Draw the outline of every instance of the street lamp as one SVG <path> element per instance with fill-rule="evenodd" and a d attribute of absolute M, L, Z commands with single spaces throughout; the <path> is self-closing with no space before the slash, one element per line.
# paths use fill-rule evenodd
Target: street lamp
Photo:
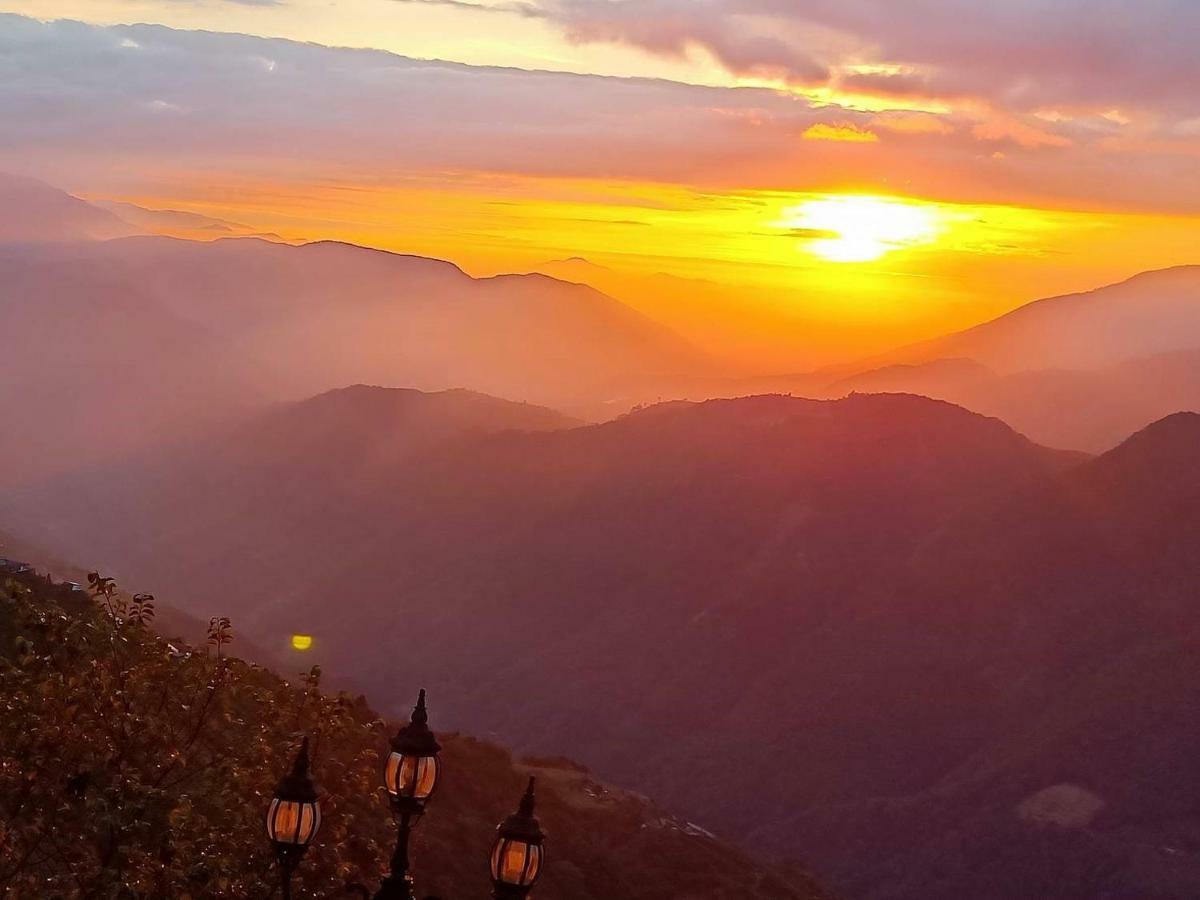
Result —
<path fill-rule="evenodd" d="M 375 896 L 375 900 L 413 900 L 413 881 L 409 871 L 408 845 L 411 831 L 436 787 L 440 770 L 439 752 L 441 748 L 429 726 L 423 688 L 408 725 L 401 727 L 391 742 L 391 750 L 384 768 L 384 784 L 389 794 L 394 815 L 398 824 L 397 844 L 391 860 L 390 871 Z"/>
<path fill-rule="evenodd" d="M 544 835 L 534 814 L 535 802 L 535 779 L 531 777 L 516 813 L 508 817 L 497 829 L 497 835 L 491 854 L 491 871 L 494 887 L 493 897 L 497 900 L 520 900 L 529 894 L 542 869 Z"/>
<path fill-rule="evenodd" d="M 290 900 L 292 873 L 319 829 L 321 817 L 318 795 L 309 774 L 308 739 L 306 735 L 294 762 L 291 772 L 282 778 L 278 784 L 266 815 L 266 830 L 275 850 L 279 866 L 283 900 Z"/>

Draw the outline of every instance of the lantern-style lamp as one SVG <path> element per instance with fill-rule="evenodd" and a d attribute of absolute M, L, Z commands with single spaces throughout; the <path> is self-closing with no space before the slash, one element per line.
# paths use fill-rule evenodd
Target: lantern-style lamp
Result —
<path fill-rule="evenodd" d="M 428 724 L 428 716 L 425 703 L 425 690 L 422 689 L 408 725 L 401 727 L 391 742 L 391 750 L 386 763 L 384 774 L 385 786 L 397 810 L 419 816 L 437 786 L 440 767 L 439 753 L 441 748 Z"/>
<path fill-rule="evenodd" d="M 391 749 L 384 768 L 384 785 L 390 797 L 398 828 L 396 845 L 391 859 L 389 872 L 375 896 L 375 900 L 410 900 L 414 897 L 412 876 L 409 872 L 409 845 L 411 830 L 424 812 L 425 805 L 435 790 L 440 772 L 439 752 L 441 748 L 429 726 L 425 700 L 425 690 L 421 689 L 409 724 L 400 728 L 390 744 Z"/>
<path fill-rule="evenodd" d="M 307 735 L 303 740 L 290 772 L 278 783 L 266 817 L 266 830 L 276 852 L 280 868 L 283 900 L 290 898 L 290 885 L 292 873 L 318 831 L 321 820 L 320 805 L 316 789 L 308 773 L 309 761 Z"/>
<path fill-rule="evenodd" d="M 535 779 L 531 777 L 517 812 L 506 819 L 498 828 L 491 855 L 491 870 L 496 900 L 518 900 L 527 896 L 541 873 L 544 853 L 543 845 L 545 836 L 535 815 Z"/>

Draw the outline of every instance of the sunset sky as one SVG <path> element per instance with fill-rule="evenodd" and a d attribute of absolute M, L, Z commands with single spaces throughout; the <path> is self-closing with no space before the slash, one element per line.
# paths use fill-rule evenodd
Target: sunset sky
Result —
<path fill-rule="evenodd" d="M 855 0 L 0 0 L 0 61 L 0 170 L 33 175 L 86 197 L 198 212 L 292 239 L 333 238 L 451 259 L 476 274 L 536 268 L 597 283 L 725 357 L 799 371 L 976 323 L 1036 297 L 1089 288 L 1152 268 L 1200 261 L 1200 54 L 1200 5 L 1186 0 Z"/>

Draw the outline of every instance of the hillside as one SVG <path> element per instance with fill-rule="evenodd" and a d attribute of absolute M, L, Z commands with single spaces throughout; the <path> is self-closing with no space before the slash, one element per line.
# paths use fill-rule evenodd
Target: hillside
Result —
<path fill-rule="evenodd" d="M 1189 778 L 1180 754 L 1190 743 L 1191 680 L 1164 686 L 1200 633 L 1190 599 L 1198 558 L 1189 536 L 1200 524 L 1196 416 L 1172 417 L 1093 461 L 1035 446 L 999 421 L 912 395 L 857 395 L 828 403 L 773 396 L 655 406 L 602 425 L 533 432 L 461 433 L 435 445 L 363 468 L 344 458 L 337 469 L 362 475 L 312 477 L 268 440 L 223 438 L 236 454 L 198 442 L 186 460 L 147 462 L 9 502 L 30 527 L 49 523 L 72 556 L 91 552 L 147 586 L 170 585 L 176 602 L 199 611 L 214 590 L 243 599 L 237 614 L 249 635 L 278 652 L 293 630 L 315 635 L 310 653 L 342 682 L 373 693 L 420 677 L 438 697 L 446 723 L 496 734 L 517 746 L 573 755 L 609 778 L 636 787 L 711 830 L 810 861 L 858 897 L 982 898 L 1056 897 L 1046 875 L 1068 866 L 1092 892 L 1186 898 L 1200 870 L 1185 813 L 1160 818 L 1149 811 Z M 1058 808 L 1089 810 L 1095 796 L 1105 805 L 1068 828 L 1043 824 Z M 517 703 L 494 703 L 496 682 L 526 685 Z"/>
<path fill-rule="evenodd" d="M 374 470 L 371 481 L 301 478 L 263 445 L 262 476 L 245 481 L 223 455 L 188 459 L 177 472 L 165 462 L 95 473 L 91 480 L 16 502 L 30 526 L 53 520 L 56 538 L 74 554 L 90 553 L 144 585 L 165 586 L 190 609 L 204 606 L 210 586 L 245 600 L 238 619 L 267 648 L 281 648 L 293 630 L 315 635 L 313 655 L 346 682 L 371 692 L 420 676 L 443 700 L 446 721 L 494 732 L 521 746 L 570 753 L 612 778 L 624 779 L 714 831 L 750 838 L 833 868 L 846 862 L 790 821 L 801 808 L 818 818 L 834 804 L 924 789 L 995 734 L 994 688 L 946 638 L 913 627 L 930 618 L 908 566 L 913 555 L 965 513 L 1054 476 L 1079 458 L 1035 446 L 1002 424 L 921 397 L 855 397 L 833 403 L 774 397 L 655 406 L 605 425 L 553 431 L 465 436 Z M 529 686 L 516 703 L 496 705 L 490 688 L 498 678 Z M 259 441 L 226 440 L 253 453 Z M 421 640 L 406 640 L 418 621 Z"/>
<path fill-rule="evenodd" d="M 0 888 L 14 896 L 111 895 L 119 883 L 121 896 L 265 896 L 272 892 L 271 855 L 261 829 L 267 796 L 289 763 L 301 732 L 314 740 L 313 775 L 322 791 L 323 825 L 300 870 L 299 896 L 340 896 L 349 881 L 375 885 L 395 837 L 378 780 L 382 754 L 395 727 L 380 720 L 361 697 L 322 693 L 316 668 L 291 686 L 268 671 L 173 639 L 170 644 L 129 618 L 118 625 L 97 602 L 33 575 L 7 576 L 0 588 L 0 685 L 9 713 L 0 725 Z M 797 869 L 772 871 L 637 796 L 602 783 L 581 768 L 562 760 L 515 759 L 498 746 L 455 734 L 443 734 L 446 778 L 414 840 L 415 873 L 420 887 L 451 898 L 486 894 L 486 858 L 496 823 L 510 813 L 528 775 L 538 776 L 538 815 L 550 835 L 548 863 L 535 895 L 540 898 L 788 898 L 814 900 L 827 896 Z M 61 815 L 73 805 L 86 814 Z"/>
<path fill-rule="evenodd" d="M 1019 492 L 999 507 L 962 520 L 957 538 L 942 537 L 919 562 L 940 561 L 921 585 L 931 608 L 955 605 L 954 636 L 1002 697 L 996 708 L 1000 726 L 995 739 L 984 743 L 927 790 L 842 809 L 836 824 L 816 816 L 807 827 L 845 852 L 875 838 L 875 862 L 866 869 L 847 866 L 847 884 L 853 895 L 875 898 L 916 895 L 933 898 L 1114 897 L 1187 898 L 1200 891 L 1200 830 L 1196 826 L 1192 750 L 1200 736 L 1191 711 L 1200 706 L 1197 665 L 1200 631 L 1194 598 L 1200 554 L 1189 536 L 1200 523 L 1200 476 L 1193 462 L 1200 445 L 1200 416 L 1185 413 L 1156 422 L 1110 453 L 1064 474 L 1049 490 Z"/>

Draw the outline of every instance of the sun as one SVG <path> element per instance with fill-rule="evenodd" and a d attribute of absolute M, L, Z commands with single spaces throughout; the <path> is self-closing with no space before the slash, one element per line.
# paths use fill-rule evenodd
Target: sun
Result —
<path fill-rule="evenodd" d="M 782 225 L 805 235 L 804 249 L 828 261 L 843 263 L 870 262 L 896 250 L 932 243 L 942 229 L 936 207 L 892 198 L 856 195 L 838 195 L 809 200 L 785 210 Z"/>

